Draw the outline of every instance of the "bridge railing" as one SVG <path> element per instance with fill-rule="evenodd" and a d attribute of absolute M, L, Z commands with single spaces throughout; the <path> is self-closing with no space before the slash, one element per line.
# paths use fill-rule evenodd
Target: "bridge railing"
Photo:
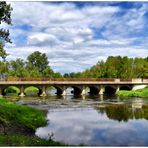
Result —
<path fill-rule="evenodd" d="M 22 78 L 14 77 L 8 77 L 3 81 L 110 81 L 114 82 L 116 80 L 113 78 L 34 78 L 26 77 Z"/>
<path fill-rule="evenodd" d="M 132 82 L 132 79 L 120 79 L 120 82 Z"/>
<path fill-rule="evenodd" d="M 0 81 L 95 81 L 104 82 L 102 81 L 109 82 L 137 82 L 142 83 L 140 82 L 148 83 L 148 79 L 143 79 L 139 78 L 133 79 L 124 79 L 108 78 L 48 78 L 50 77 L 46 78 L 48 77 L 44 78 L 40 77 L 36 78 L 26 77 L 21 78 L 15 77 L 8 77 L 4 79 L 0 79 Z"/>

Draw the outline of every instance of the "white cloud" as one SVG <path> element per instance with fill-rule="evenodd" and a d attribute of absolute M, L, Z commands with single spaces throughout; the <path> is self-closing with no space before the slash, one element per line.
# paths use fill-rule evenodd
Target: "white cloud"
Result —
<path fill-rule="evenodd" d="M 52 45 L 56 44 L 57 40 L 57 39 L 54 35 L 50 34 L 42 33 L 35 33 L 37 34 L 30 35 L 28 38 L 28 43 L 27 41 L 28 45 L 35 45 L 39 46 L 40 45 L 44 45 L 44 46 L 48 44 L 48 45 Z"/>
<path fill-rule="evenodd" d="M 30 54 L 34 51 L 38 50 L 47 54 L 50 64 L 55 71 L 66 72 L 73 72 L 81 71 L 95 64 L 100 60 L 105 59 L 110 55 L 117 55 L 134 57 L 137 56 L 142 56 L 142 57 L 147 55 L 147 50 L 143 43 L 139 46 L 133 46 L 133 43 L 140 39 L 136 36 L 132 38 L 129 34 L 143 28 L 145 23 L 144 15 L 147 9 L 145 5 L 140 8 L 133 8 L 129 10 L 124 14 L 120 16 L 117 15 L 118 13 L 123 11 L 120 7 L 116 6 L 87 5 L 81 8 L 77 7 L 74 3 L 70 2 L 60 3 L 43 2 L 45 3 L 37 2 L 11 2 L 13 9 L 12 15 L 13 27 L 10 28 L 10 32 L 12 40 L 14 44 L 13 47 L 7 45 L 7 50 L 10 55 L 8 59 L 14 59 L 19 57 L 24 59 Z M 28 30 L 24 27 L 19 27 L 17 26 L 29 25 L 30 29 Z M 104 28 L 104 31 L 100 31 L 101 28 Z M 27 39 L 22 39 L 24 35 Z"/>
<path fill-rule="evenodd" d="M 99 109 L 97 110 L 94 109 L 89 106 L 89 110 L 87 105 L 87 107 L 82 106 L 82 103 L 84 106 L 85 102 L 83 99 L 84 103 L 80 102 L 77 103 L 77 108 L 75 108 L 75 104 L 71 104 L 70 108 L 64 108 L 64 106 L 62 106 L 62 108 L 50 108 L 49 112 L 48 113 L 47 118 L 50 122 L 47 126 L 43 127 L 37 129 L 36 134 L 37 135 L 43 138 L 47 138 L 48 134 L 52 132 L 53 132 L 54 136 L 55 139 L 59 141 L 64 141 L 65 143 L 74 144 L 78 144 L 82 143 L 88 145 L 95 146 L 93 145 L 99 146 L 103 145 L 110 146 L 135 145 L 143 145 L 145 142 L 147 138 L 143 138 L 144 136 L 141 138 L 141 133 L 143 133 L 143 130 L 147 130 L 148 125 L 146 124 L 146 120 L 141 121 L 131 120 L 129 118 L 128 122 L 119 122 L 116 120 L 110 119 L 107 117 L 107 113 L 101 114 Z M 69 102 L 65 99 L 64 104 L 68 103 Z M 137 135 L 137 131 L 141 130 L 140 134 L 138 134 Z M 135 139 L 139 139 L 136 142 L 135 144 Z M 79 104 L 81 108 L 78 108 Z M 134 137 L 130 135 L 135 135 L 135 137 Z"/>

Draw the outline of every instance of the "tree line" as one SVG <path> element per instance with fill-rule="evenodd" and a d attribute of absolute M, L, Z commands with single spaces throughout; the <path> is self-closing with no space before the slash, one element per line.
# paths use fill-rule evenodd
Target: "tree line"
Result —
<path fill-rule="evenodd" d="M 106 61 L 100 61 L 89 69 L 82 71 L 84 72 L 70 73 L 66 73 L 63 75 L 59 73 L 53 71 L 53 70 L 49 65 L 48 57 L 47 57 L 45 53 L 42 53 L 38 51 L 35 51 L 27 57 L 27 61 L 19 58 L 15 60 L 7 61 L 0 61 L 0 71 L 1 77 L 6 77 L 4 76 L 11 77 L 9 76 L 16 77 L 22 77 L 20 78 L 27 77 L 42 77 L 59 78 L 63 78 L 61 77 L 68 78 L 121 78 L 125 79 L 132 78 L 148 78 L 148 57 L 144 58 L 133 58 L 117 56 L 113 57 L 114 56 L 109 56 Z"/>
<path fill-rule="evenodd" d="M 139 57 L 134 58 L 130 58 L 126 56 L 123 57 L 119 56 L 109 56 L 106 61 L 98 61 L 98 63 L 90 68 L 86 70 L 82 71 L 84 72 L 73 73 L 67 74 L 69 73 L 64 74 L 64 77 L 77 78 L 121 78 L 125 79 L 132 78 L 148 78 L 148 57 L 144 58 L 137 58 Z"/>
<path fill-rule="evenodd" d="M 24 59 L 19 58 L 15 60 L 7 61 L 0 61 L 0 73 L 2 78 L 9 77 L 21 77 L 19 78 L 28 77 L 54 77 L 52 78 L 62 77 L 60 73 L 57 73 L 53 71 L 49 65 L 48 57 L 47 57 L 45 53 L 42 53 L 38 51 L 35 51 L 27 57 L 27 60 L 22 60 Z"/>

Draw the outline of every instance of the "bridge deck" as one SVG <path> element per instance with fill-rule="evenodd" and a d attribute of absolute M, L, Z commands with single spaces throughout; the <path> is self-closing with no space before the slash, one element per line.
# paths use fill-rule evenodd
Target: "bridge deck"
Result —
<path fill-rule="evenodd" d="M 0 85 L 28 85 L 26 84 L 31 85 L 29 84 L 36 85 L 44 85 L 42 84 L 47 85 L 70 85 L 72 84 L 79 85 L 83 84 L 82 85 L 86 84 L 87 85 L 92 84 L 96 85 L 99 84 L 97 85 L 102 84 L 143 84 L 147 85 L 148 83 L 148 79 L 130 81 L 131 82 L 127 81 L 120 81 L 119 78 L 117 82 L 117 80 L 115 81 L 0 81 Z"/>

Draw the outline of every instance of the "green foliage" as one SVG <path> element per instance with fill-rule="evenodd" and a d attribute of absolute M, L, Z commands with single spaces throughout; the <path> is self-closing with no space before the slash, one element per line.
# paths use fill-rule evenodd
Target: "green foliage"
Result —
<path fill-rule="evenodd" d="M 5 88 L 5 92 L 8 93 L 14 93 L 19 94 L 20 92 L 19 88 L 18 88 L 14 86 L 9 86 L 9 88 L 8 86 L 6 90 Z"/>
<path fill-rule="evenodd" d="M 8 135 L 0 134 L 0 146 L 66 146 L 65 144 L 58 142 L 54 141 L 51 139 L 48 140 L 39 138 L 37 137 L 31 137 L 20 135 L 13 135 L 15 134 Z"/>
<path fill-rule="evenodd" d="M 25 61 L 19 58 L 15 60 L 12 60 L 8 62 L 1 62 L 0 60 L 0 74 L 15 77 L 21 77 L 19 78 L 25 77 L 29 77 L 29 78 L 33 77 L 37 78 L 38 77 L 59 78 L 63 77 L 68 78 L 119 78 L 123 79 L 136 78 L 148 78 L 148 62 L 147 58 L 128 58 L 127 56 L 123 57 L 119 56 L 113 57 L 114 56 L 109 56 L 106 61 L 100 61 L 89 69 L 84 70 L 86 71 L 76 73 L 72 72 L 73 73 L 66 73 L 62 76 L 59 72 L 54 72 L 48 64 L 49 64 L 46 54 L 36 51 L 28 56 L 27 60 Z"/>
<path fill-rule="evenodd" d="M 140 105 L 140 108 L 138 109 L 131 110 L 133 109 L 130 109 L 134 107 L 134 103 L 132 104 L 112 104 L 104 105 L 106 106 L 102 108 L 98 108 L 99 112 L 104 113 L 104 111 L 109 119 L 120 121 L 118 122 L 122 121 L 126 122 L 131 119 L 143 119 L 148 120 L 148 104 L 146 104 Z"/>
<path fill-rule="evenodd" d="M 49 64 L 48 59 L 45 53 L 42 54 L 41 52 L 37 51 L 33 52 L 33 53 L 29 55 L 27 59 L 29 63 L 30 63 L 34 66 L 38 68 L 39 72 L 43 72 L 46 68 L 49 68 L 48 65 Z"/>
<path fill-rule="evenodd" d="M 101 111 L 105 111 L 107 115 L 107 117 L 111 118 L 109 119 L 118 120 L 120 123 L 120 121 L 124 121 L 127 122 L 129 118 L 131 118 L 132 117 L 131 112 L 128 108 L 128 106 L 127 105 L 123 105 L 117 104 L 119 105 L 108 105 L 104 108 L 100 108 Z"/>
<path fill-rule="evenodd" d="M 27 88 L 26 88 L 24 92 L 25 92 L 25 94 L 29 93 L 34 94 L 39 92 L 38 88 L 34 87 L 35 86 L 31 86 Z"/>
<path fill-rule="evenodd" d="M 91 68 L 84 71 L 80 73 L 73 73 L 67 74 L 67 73 L 63 75 L 64 77 L 69 78 L 74 78 L 72 77 L 78 78 L 76 77 L 85 78 L 121 78 L 125 79 L 134 78 L 148 78 L 148 58 L 128 58 L 127 56 L 123 57 L 119 56 L 113 57 L 114 56 L 109 56 L 106 61 L 100 61 L 95 65 L 91 67 Z"/>
<path fill-rule="evenodd" d="M 8 62 L 0 62 L 0 66 L 1 66 L 0 72 L 2 75 L 6 75 L 9 76 L 22 78 L 25 77 L 61 77 L 60 73 L 54 73 L 53 71 L 48 64 L 49 63 L 46 55 L 39 52 L 35 52 L 28 56 L 28 59 L 29 60 L 25 61 L 19 58 L 15 60 L 12 60 Z"/>
<path fill-rule="evenodd" d="M 0 56 L 3 60 L 4 62 L 8 54 L 7 54 L 5 49 L 4 51 L 4 46 L 2 42 L 1 40 L 0 43 Z"/>
<path fill-rule="evenodd" d="M 9 71 L 8 70 L 8 75 L 19 77 L 23 77 L 26 76 L 27 70 L 25 67 L 25 62 L 21 59 L 19 58 L 15 60 L 11 60 L 8 65 Z"/>
<path fill-rule="evenodd" d="M 129 97 L 148 97 L 148 87 L 145 88 L 137 90 L 132 90 L 128 91 L 124 90 L 118 91 L 117 94 L 118 96 Z"/>
<path fill-rule="evenodd" d="M 38 127 L 45 125 L 47 121 L 46 120 L 42 112 L 36 109 L 26 106 L 15 104 L 5 100 L 5 99 L 0 98 L 0 117 L 9 123 L 9 124 L 14 125 L 21 125 L 28 128 L 35 130 Z"/>
<path fill-rule="evenodd" d="M 47 120 L 46 120 L 44 115 L 43 112 L 40 111 L 36 109 L 26 106 L 15 104 L 6 100 L 1 97 L 0 98 L 0 124 L 6 127 L 6 126 L 9 127 L 9 126 L 13 128 L 13 127 L 17 126 L 20 128 L 29 129 L 30 132 L 35 131 L 35 129 L 41 126 L 43 126 L 47 124 Z M 19 135 L 7 132 L 0 134 L 0 146 L 64 146 L 66 145 L 59 142 L 53 141 L 51 136 L 46 140 L 47 139 L 42 139 L 35 136 L 27 136 L 20 134 Z"/>
<path fill-rule="evenodd" d="M 11 13 L 12 9 L 10 5 L 3 1 L 0 1 L 0 24 L 4 23 L 9 24 L 11 24 Z M 0 56 L 5 62 L 5 59 L 7 55 L 6 51 L 4 50 L 4 46 L 5 42 L 11 42 L 9 38 L 9 30 L 4 29 L 0 29 Z"/>

